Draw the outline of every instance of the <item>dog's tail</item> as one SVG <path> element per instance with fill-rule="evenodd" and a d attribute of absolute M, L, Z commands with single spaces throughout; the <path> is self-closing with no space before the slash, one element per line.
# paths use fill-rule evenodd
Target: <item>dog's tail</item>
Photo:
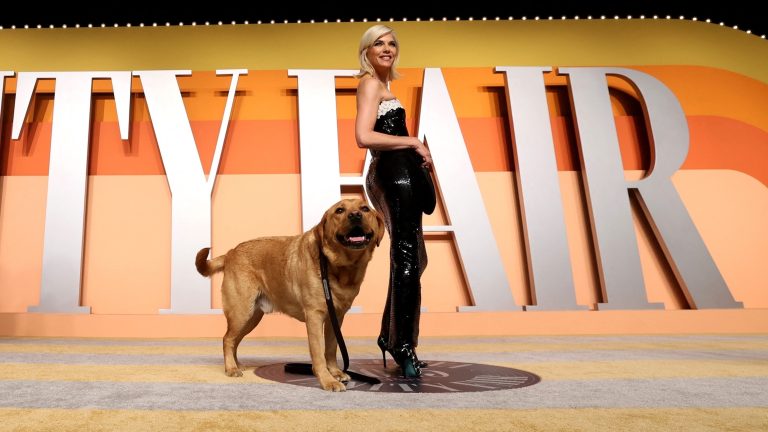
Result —
<path fill-rule="evenodd" d="M 211 260 L 207 260 L 210 248 L 202 248 L 197 254 L 195 261 L 196 268 L 200 274 L 207 277 L 224 269 L 224 264 L 225 256 L 220 256 Z"/>

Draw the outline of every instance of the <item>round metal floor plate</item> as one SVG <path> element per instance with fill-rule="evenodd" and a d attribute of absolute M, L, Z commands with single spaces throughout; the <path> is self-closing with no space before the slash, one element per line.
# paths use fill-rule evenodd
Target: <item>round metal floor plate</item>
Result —
<path fill-rule="evenodd" d="M 421 378 L 403 378 L 396 364 L 388 362 L 388 368 L 384 369 L 380 360 L 351 360 L 349 370 L 378 378 L 382 384 L 371 384 L 355 380 L 346 383 L 347 390 L 356 391 L 414 393 L 445 393 L 476 392 L 513 389 L 529 386 L 540 382 L 540 377 L 532 373 L 516 369 L 482 364 L 428 360 L 429 367 L 423 369 Z M 284 371 L 284 362 L 258 367 L 253 373 L 265 379 L 282 383 L 309 387 L 320 388 L 317 378 L 313 376 L 293 374 Z"/>

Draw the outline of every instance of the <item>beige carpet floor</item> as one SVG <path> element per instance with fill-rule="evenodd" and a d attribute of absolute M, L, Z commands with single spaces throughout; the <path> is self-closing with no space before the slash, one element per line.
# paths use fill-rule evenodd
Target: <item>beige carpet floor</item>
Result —
<path fill-rule="evenodd" d="M 163 430 L 338 431 L 768 431 L 768 335 L 669 335 L 661 336 L 579 336 L 423 338 L 418 351 L 421 359 L 488 364 L 525 370 L 541 376 L 541 383 L 518 389 L 477 392 L 433 393 L 382 393 L 355 391 L 333 394 L 318 389 L 268 381 L 252 373 L 255 368 L 274 363 L 309 360 L 305 339 L 245 339 L 238 357 L 249 368 L 242 378 L 225 377 L 219 339 L 110 339 L 0 338 L 0 430 L 157 431 Z M 348 343 L 352 359 L 381 359 L 373 339 L 351 338 Z"/>

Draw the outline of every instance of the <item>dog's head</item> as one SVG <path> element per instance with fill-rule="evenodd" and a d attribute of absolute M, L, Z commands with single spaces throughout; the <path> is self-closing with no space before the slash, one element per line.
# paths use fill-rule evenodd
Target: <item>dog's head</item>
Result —
<path fill-rule="evenodd" d="M 360 199 L 346 199 L 340 201 L 329 208 L 325 213 L 321 221 L 315 228 L 319 240 L 325 244 L 331 245 L 336 244 L 347 250 L 360 250 L 371 249 L 379 244 L 385 232 L 385 224 L 381 215 L 364 201 Z"/>

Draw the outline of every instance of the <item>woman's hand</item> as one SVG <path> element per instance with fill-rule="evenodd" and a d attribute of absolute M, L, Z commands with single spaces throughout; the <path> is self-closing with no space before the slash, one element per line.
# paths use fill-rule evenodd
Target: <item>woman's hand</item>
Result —
<path fill-rule="evenodd" d="M 414 138 L 415 142 L 417 143 L 415 147 L 416 152 L 423 158 L 422 166 L 428 169 L 431 169 L 433 161 L 432 160 L 431 153 L 427 147 L 425 143 L 422 142 L 416 138 Z"/>

